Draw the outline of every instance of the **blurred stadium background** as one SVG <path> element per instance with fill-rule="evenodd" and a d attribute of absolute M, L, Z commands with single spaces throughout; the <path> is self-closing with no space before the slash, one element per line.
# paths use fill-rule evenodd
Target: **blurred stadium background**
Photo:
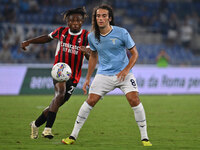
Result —
<path fill-rule="evenodd" d="M 90 30 L 91 26 L 91 16 L 93 8 L 98 5 L 104 3 L 110 4 L 114 10 L 116 24 L 125 28 L 130 32 L 137 46 L 139 54 L 139 58 L 135 68 L 135 72 L 139 87 L 142 94 L 200 94 L 200 14 L 200 1 L 196 0 L 122 0 L 42 0 L 0 0 L 0 71 L 1 75 L 0 82 L 0 95 L 37 94 L 53 94 L 53 87 L 50 75 L 50 69 L 54 61 L 54 55 L 57 43 L 56 39 L 50 43 L 42 45 L 33 45 L 29 46 L 29 52 L 23 53 L 20 48 L 20 43 L 24 40 L 38 36 L 42 34 L 47 34 L 60 26 L 66 26 L 66 23 L 62 21 L 62 17 L 61 13 L 68 9 L 82 6 L 86 7 L 89 16 L 84 24 L 84 28 Z M 156 65 L 156 58 L 161 50 L 165 50 L 170 58 L 168 67 L 159 69 Z M 83 76 L 78 87 L 77 94 L 83 94 L 80 90 L 87 70 L 87 62 L 85 59 L 84 63 Z M 121 94 L 117 91 L 112 94 Z M 14 84 L 11 88 L 9 83 Z"/>

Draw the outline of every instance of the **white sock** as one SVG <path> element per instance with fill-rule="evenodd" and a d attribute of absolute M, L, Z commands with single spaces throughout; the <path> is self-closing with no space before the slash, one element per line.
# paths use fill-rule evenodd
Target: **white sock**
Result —
<path fill-rule="evenodd" d="M 145 139 L 149 139 L 147 133 L 147 126 L 145 113 L 142 103 L 140 103 L 140 104 L 134 107 L 131 108 L 134 110 L 135 119 L 138 125 L 140 132 L 141 136 L 141 140 Z"/>
<path fill-rule="evenodd" d="M 91 106 L 85 101 L 82 105 L 80 109 L 77 117 L 75 123 L 73 130 L 71 134 L 71 136 L 72 136 L 76 139 L 77 139 L 79 132 L 86 120 L 89 114 L 93 107 Z"/>

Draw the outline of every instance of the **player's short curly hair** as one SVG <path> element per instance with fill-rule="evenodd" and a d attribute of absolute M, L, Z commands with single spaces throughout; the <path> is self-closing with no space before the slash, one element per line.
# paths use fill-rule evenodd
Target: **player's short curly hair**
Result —
<path fill-rule="evenodd" d="M 81 14 L 83 17 L 84 20 L 87 16 L 87 13 L 85 7 L 80 7 L 78 8 L 67 10 L 66 11 L 62 13 L 63 17 L 63 20 L 66 21 L 71 14 Z"/>

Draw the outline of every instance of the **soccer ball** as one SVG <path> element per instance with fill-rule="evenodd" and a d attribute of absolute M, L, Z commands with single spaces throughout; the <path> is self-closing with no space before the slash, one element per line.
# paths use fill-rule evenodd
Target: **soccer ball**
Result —
<path fill-rule="evenodd" d="M 59 63 L 55 64 L 52 68 L 51 73 L 51 75 L 55 80 L 60 82 L 67 81 L 70 79 L 72 71 L 71 70 L 70 66 L 68 64 L 64 63 Z"/>

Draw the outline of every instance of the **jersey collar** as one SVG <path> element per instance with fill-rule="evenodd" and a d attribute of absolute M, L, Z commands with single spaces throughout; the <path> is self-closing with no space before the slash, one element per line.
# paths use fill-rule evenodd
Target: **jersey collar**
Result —
<path fill-rule="evenodd" d="M 82 32 L 82 28 L 78 33 L 74 33 L 70 31 L 70 28 L 69 30 L 69 34 L 74 35 L 80 35 Z"/>
<path fill-rule="evenodd" d="M 100 33 L 101 36 L 106 36 L 112 32 L 113 28 L 113 26 L 111 26 L 111 30 L 107 33 L 106 34 L 102 34 Z"/>

